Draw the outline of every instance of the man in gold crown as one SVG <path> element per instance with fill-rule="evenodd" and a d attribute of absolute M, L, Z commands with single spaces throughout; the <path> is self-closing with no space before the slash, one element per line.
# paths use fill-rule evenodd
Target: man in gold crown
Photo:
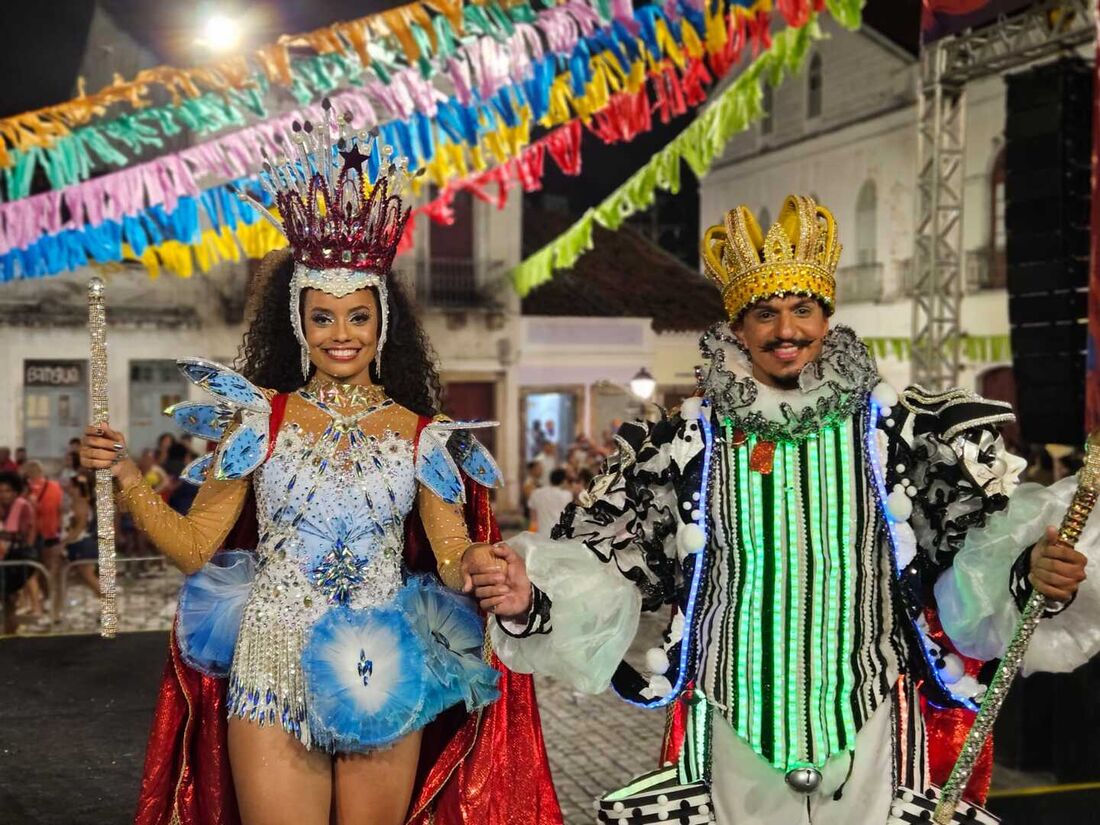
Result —
<path fill-rule="evenodd" d="M 673 704 L 664 767 L 599 800 L 599 822 L 764 825 L 917 822 L 931 805 L 922 697 L 940 707 L 973 708 L 986 688 L 960 651 L 983 660 L 1000 656 L 1032 587 L 1059 603 L 1043 621 L 1024 667 L 1047 670 L 1072 669 L 1100 649 L 1100 588 L 1084 585 L 1086 556 L 1059 542 L 1051 529 L 1075 491 L 1075 480 L 1018 491 L 1006 510 L 1024 462 L 1006 452 L 996 427 L 1013 419 L 1010 407 L 958 390 L 935 394 L 913 386 L 899 393 L 881 380 L 868 349 L 850 328 L 830 326 L 840 248 L 832 214 L 808 197 L 790 196 L 766 237 L 748 208 L 736 208 L 702 240 L 705 269 L 721 290 L 730 319 L 704 334 L 700 349 L 710 363 L 696 396 L 656 424 L 628 423 L 618 435 L 619 450 L 546 540 L 527 535 L 494 552 L 508 563 L 507 573 L 475 568 L 474 582 L 483 608 L 497 615 L 491 634 L 500 657 L 515 671 L 544 671 L 592 693 L 612 685 L 624 699 L 646 708 Z M 639 612 L 668 606 L 673 616 L 661 646 L 648 650 L 641 670 L 623 659 L 638 627 Z M 1098 528 L 1088 529 L 1078 547 L 1096 546 Z"/>

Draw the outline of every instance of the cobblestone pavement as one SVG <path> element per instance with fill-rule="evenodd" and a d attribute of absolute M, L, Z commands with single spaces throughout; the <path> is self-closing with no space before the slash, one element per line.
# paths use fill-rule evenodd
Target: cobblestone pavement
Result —
<path fill-rule="evenodd" d="M 543 728 L 556 785 L 567 825 L 583 825 L 594 821 L 591 802 L 602 793 L 620 787 L 637 774 L 656 766 L 665 718 L 661 711 L 644 711 L 628 705 L 609 692 L 599 696 L 583 695 L 552 679 L 538 679 L 537 685 Z M 167 630 L 171 625 L 182 574 L 161 561 L 128 563 L 120 565 L 119 588 L 120 627 L 122 631 Z M 91 592 L 71 575 L 60 620 L 55 626 L 46 618 L 36 621 L 23 616 L 20 635 L 56 632 L 97 633 L 99 607 Z M 654 617 L 646 616 L 635 648 L 642 650 L 657 642 L 662 624 Z"/>
<path fill-rule="evenodd" d="M 184 575 L 161 558 L 153 560 L 139 560 L 120 557 L 118 568 L 118 605 L 121 631 L 169 630 L 174 615 L 177 595 Z M 51 633 L 98 633 L 99 619 L 99 601 L 79 579 L 73 566 L 67 569 L 58 620 L 54 622 L 49 616 L 35 617 L 23 615 L 19 617 L 18 635 L 33 635 Z"/>
<path fill-rule="evenodd" d="M 556 680 L 539 678 L 536 682 L 542 723 L 554 779 L 566 825 L 587 825 L 594 822 L 593 801 L 604 793 L 621 787 L 636 775 L 657 767 L 666 716 L 662 710 L 643 710 L 627 704 L 610 691 L 597 696 L 578 693 Z M 657 616 L 646 614 L 643 619 L 634 653 L 641 652 L 657 643 L 664 624 Z"/>
<path fill-rule="evenodd" d="M 656 767 L 665 719 L 663 711 L 645 711 L 629 705 L 610 692 L 597 696 L 582 694 L 553 679 L 536 679 L 543 729 L 555 783 L 567 825 L 584 825 L 595 822 L 591 804 L 601 794 L 622 786 L 635 776 Z M 122 631 L 167 630 L 171 625 L 182 574 L 160 560 L 121 564 L 119 582 L 120 627 Z M 20 635 L 57 632 L 94 633 L 98 627 L 99 602 L 73 576 L 65 595 L 61 622 L 53 624 L 46 618 L 34 621 L 24 617 Z M 644 614 L 638 637 L 630 655 L 631 660 L 658 642 L 664 618 Z M 1044 784 L 1046 777 L 996 767 L 994 787 L 1010 788 Z"/>

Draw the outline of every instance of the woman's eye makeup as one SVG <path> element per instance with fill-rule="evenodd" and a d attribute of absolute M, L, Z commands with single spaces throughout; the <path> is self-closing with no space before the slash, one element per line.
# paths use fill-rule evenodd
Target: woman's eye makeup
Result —
<path fill-rule="evenodd" d="M 326 324 L 331 322 L 332 318 L 328 313 L 320 312 L 316 312 L 311 315 L 311 320 L 314 324 L 321 325 Z"/>
<path fill-rule="evenodd" d="M 364 324 L 370 321 L 371 317 L 369 313 L 365 312 L 353 314 L 350 319 L 352 323 L 359 324 Z"/>

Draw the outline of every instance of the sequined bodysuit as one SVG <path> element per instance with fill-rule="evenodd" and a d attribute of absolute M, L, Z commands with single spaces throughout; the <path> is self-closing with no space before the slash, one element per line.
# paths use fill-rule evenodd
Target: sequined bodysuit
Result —
<path fill-rule="evenodd" d="M 176 514 L 144 485 L 132 485 L 124 497 L 138 527 L 148 534 L 160 550 L 188 573 L 200 569 L 221 545 L 239 515 L 251 482 L 255 489 L 259 530 L 256 578 L 243 610 L 227 700 L 232 714 L 264 724 L 279 724 L 307 744 L 311 743 L 301 659 L 306 633 L 334 605 L 360 610 L 390 604 L 404 585 L 403 552 L 404 520 L 416 503 L 445 583 L 459 587 L 458 561 L 470 543 L 460 505 L 449 504 L 417 481 L 413 463 L 418 417 L 373 389 L 316 382 L 291 395 L 271 453 L 249 479 L 205 480 L 187 517 Z"/>

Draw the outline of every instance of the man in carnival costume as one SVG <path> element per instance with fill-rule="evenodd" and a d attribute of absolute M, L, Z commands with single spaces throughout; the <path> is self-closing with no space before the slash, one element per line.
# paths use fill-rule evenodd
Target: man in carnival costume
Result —
<path fill-rule="evenodd" d="M 526 535 L 496 550 L 508 573 L 480 568 L 473 575 L 482 607 L 498 615 L 491 634 L 501 659 L 516 671 L 549 673 L 593 693 L 612 684 L 623 699 L 647 708 L 677 702 L 665 755 L 677 761 L 599 802 L 600 822 L 766 825 L 884 823 L 942 775 L 929 775 L 930 736 L 958 748 L 935 710 L 926 726 L 921 703 L 972 710 L 986 687 L 977 678 L 981 663 L 964 660 L 956 650 L 983 660 L 1000 656 L 1032 587 L 1059 603 L 1042 621 L 1024 669 L 1069 671 L 1100 650 L 1100 591 L 1085 579 L 1086 557 L 1058 541 L 1053 529 L 1076 489 L 1072 477 L 1049 488 L 1016 485 L 1023 461 L 1007 453 L 996 428 L 1012 419 L 1011 408 L 958 389 L 936 394 L 914 386 L 898 392 L 882 381 L 865 344 L 846 326 L 829 327 L 840 247 L 832 214 L 808 197 L 790 196 L 767 235 L 744 205 L 706 232 L 702 246 L 706 272 L 721 290 L 729 318 L 703 335 L 700 348 L 710 367 L 700 375 L 700 394 L 655 424 L 629 423 L 618 433 L 618 451 L 576 505 L 566 510 L 550 541 Z M 622 659 L 637 629 L 639 610 L 674 607 L 663 646 L 647 651 L 643 673 Z M 1096 545 L 1098 528 L 1090 527 L 1078 545 L 1088 553 Z"/>
<path fill-rule="evenodd" d="M 187 575 L 150 737 L 136 820 L 137 825 L 215 825 L 334 822 L 542 825 L 560 823 L 530 677 L 509 672 L 495 659 L 469 591 L 468 564 L 478 556 L 493 564 L 488 544 L 500 538 L 485 489 L 500 484 L 500 470 L 469 430 L 481 425 L 438 417 L 439 381 L 425 337 L 390 268 L 411 211 L 400 197 L 409 180 L 405 162 L 377 146 L 374 135 L 350 130 L 350 115 L 337 120 L 325 101 L 325 121 L 294 125 L 293 157 L 264 165 L 265 202 L 247 196 L 286 235 L 290 249 L 265 258 L 240 359 L 241 373 L 199 358 L 179 361 L 183 374 L 215 400 L 179 403 L 168 411 L 181 428 L 219 444 L 182 473 L 201 487 L 188 514 L 178 515 L 150 490 L 125 452 L 125 439 L 104 421 L 87 428 L 81 458 L 87 468 L 110 468 L 136 526 Z"/>

